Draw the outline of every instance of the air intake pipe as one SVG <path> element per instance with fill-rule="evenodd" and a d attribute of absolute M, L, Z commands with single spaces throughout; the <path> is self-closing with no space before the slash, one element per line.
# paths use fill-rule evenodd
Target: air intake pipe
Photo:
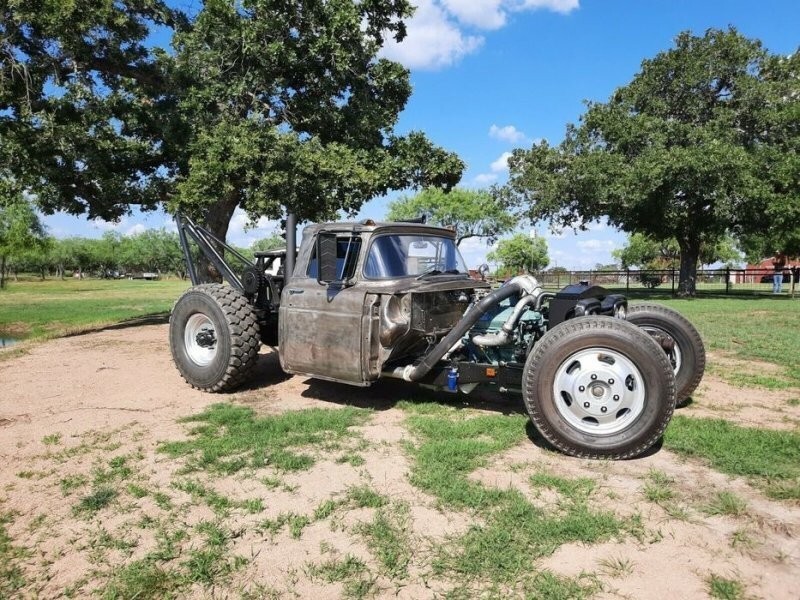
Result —
<path fill-rule="evenodd" d="M 503 346 L 513 341 L 515 329 L 523 313 L 527 310 L 528 306 L 535 303 L 538 298 L 538 294 L 534 293 L 522 297 L 517 303 L 511 315 L 505 322 L 498 332 L 472 336 L 472 341 L 476 346 L 485 347 Z"/>
<path fill-rule="evenodd" d="M 442 358 L 473 326 L 489 309 L 506 299 L 517 294 L 533 294 L 540 286 L 533 276 L 523 275 L 514 278 L 498 289 L 484 297 L 467 312 L 459 323 L 430 351 L 417 363 L 413 365 L 409 365 L 402 369 L 402 378 L 407 381 L 417 381 L 423 378 Z M 398 368 L 393 375 L 397 377 Z"/>

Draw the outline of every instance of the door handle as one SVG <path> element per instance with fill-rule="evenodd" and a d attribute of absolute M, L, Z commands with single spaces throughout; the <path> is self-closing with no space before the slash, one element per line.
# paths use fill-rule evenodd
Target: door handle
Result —
<path fill-rule="evenodd" d="M 305 291 L 303 289 L 295 288 L 289 288 L 288 292 L 289 290 L 290 295 L 301 294 Z"/>

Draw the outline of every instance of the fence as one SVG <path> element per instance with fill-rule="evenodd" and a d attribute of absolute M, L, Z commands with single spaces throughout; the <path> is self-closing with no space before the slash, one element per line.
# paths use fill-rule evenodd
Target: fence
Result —
<path fill-rule="evenodd" d="M 614 291 L 668 293 L 676 294 L 679 286 L 679 272 L 676 268 L 664 270 L 572 271 L 543 272 L 535 274 L 539 282 L 547 289 L 560 289 L 566 285 L 585 281 L 593 285 L 599 285 Z M 725 269 L 702 269 L 697 271 L 695 285 L 698 294 L 724 295 L 747 294 L 773 294 L 773 269 Z M 782 294 L 794 296 L 796 289 L 800 294 L 800 286 L 797 281 L 800 274 L 799 269 L 787 270 L 783 273 Z"/>

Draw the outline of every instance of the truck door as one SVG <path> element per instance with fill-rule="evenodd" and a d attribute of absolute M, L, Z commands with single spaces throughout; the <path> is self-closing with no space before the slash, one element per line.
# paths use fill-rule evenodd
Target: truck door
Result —
<path fill-rule="evenodd" d="M 350 383 L 364 384 L 361 361 L 361 320 L 365 295 L 362 286 L 343 283 L 353 279 L 362 249 L 362 238 L 348 234 L 337 237 L 336 242 L 338 282 L 327 284 L 317 282 L 318 266 L 315 247 L 312 251 L 304 270 L 296 269 L 295 275 L 283 289 L 280 308 L 279 344 L 281 364 L 286 372 L 310 375 L 319 378 Z"/>

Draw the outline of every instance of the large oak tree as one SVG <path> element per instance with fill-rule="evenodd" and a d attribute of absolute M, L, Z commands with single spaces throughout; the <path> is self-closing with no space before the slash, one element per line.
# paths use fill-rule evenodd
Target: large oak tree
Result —
<path fill-rule="evenodd" d="M 510 180 L 502 193 L 520 205 L 532 219 L 550 218 L 558 226 L 577 226 L 605 214 L 610 223 L 628 232 L 642 233 L 657 241 L 677 240 L 680 250 L 680 293 L 694 295 L 696 270 L 702 247 L 712 247 L 729 232 L 740 238 L 752 233 L 796 227 L 800 211 L 797 156 L 800 92 L 797 54 L 789 58 L 769 55 L 758 41 L 747 39 L 734 30 L 710 30 L 700 37 L 687 32 L 679 34 L 673 48 L 643 62 L 641 69 L 629 84 L 618 89 L 606 103 L 590 103 L 578 126 L 569 125 L 564 141 L 555 148 L 542 141 L 526 151 L 516 150 L 510 160 Z"/>
<path fill-rule="evenodd" d="M 458 157 L 434 145 L 420 132 L 397 136 L 393 129 L 411 91 L 408 71 L 399 64 L 377 57 L 386 35 L 400 41 L 405 35 L 403 20 L 413 12 L 407 0 L 240 0 L 208 0 L 189 18 L 158 0 L 72 0 L 68 2 L 0 0 L 0 178 L 12 179 L 36 195 L 44 211 L 61 210 L 114 220 L 138 204 L 147 209 L 162 205 L 194 214 L 224 240 L 232 213 L 238 205 L 252 216 L 281 217 L 287 207 L 303 219 L 325 219 L 339 210 L 355 211 L 364 201 L 389 190 L 415 186 L 454 186 L 465 166 Z M 170 52 L 152 48 L 152 34 L 173 40 Z"/>

